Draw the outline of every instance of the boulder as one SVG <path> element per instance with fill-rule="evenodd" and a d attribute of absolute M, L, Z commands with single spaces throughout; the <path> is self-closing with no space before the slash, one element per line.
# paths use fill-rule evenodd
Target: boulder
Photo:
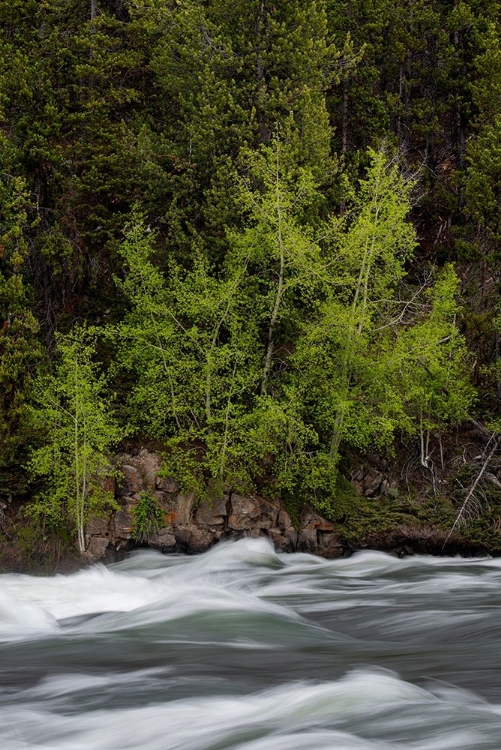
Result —
<path fill-rule="evenodd" d="M 278 515 L 278 526 L 282 529 L 287 529 L 293 527 L 292 519 L 287 511 L 283 508 L 280 508 Z"/>
<path fill-rule="evenodd" d="M 159 490 L 155 490 L 155 492 L 151 493 L 153 497 L 157 500 L 158 504 L 164 509 L 166 513 L 177 513 L 177 508 L 176 497 L 168 493 Z"/>
<path fill-rule="evenodd" d="M 175 549 L 176 545 L 176 539 L 171 528 L 161 528 L 159 532 L 149 537 L 147 541 L 149 547 L 163 551 L 171 551 Z"/>
<path fill-rule="evenodd" d="M 334 531 L 335 527 L 333 523 L 325 519 L 317 513 L 310 507 L 306 506 L 303 510 L 301 517 L 300 529 L 315 529 L 319 531 Z"/>
<path fill-rule="evenodd" d="M 114 495 L 116 491 L 116 480 L 114 476 L 109 476 L 103 479 L 101 483 L 101 487 L 104 491 Z"/>
<path fill-rule="evenodd" d="M 92 536 L 89 541 L 86 551 L 86 555 L 89 559 L 93 561 L 101 559 L 105 554 L 110 543 L 109 539 L 97 536 Z"/>
<path fill-rule="evenodd" d="M 138 470 L 135 466 L 125 464 L 121 466 L 121 471 L 123 476 L 123 480 L 119 484 L 118 494 L 127 495 L 140 492 L 143 488 L 143 484 L 142 479 Z"/>
<path fill-rule="evenodd" d="M 364 484 L 363 495 L 369 498 L 375 498 L 381 494 L 381 488 L 384 478 L 383 474 L 376 470 L 369 471 L 364 480 Z"/>
<path fill-rule="evenodd" d="M 317 553 L 328 559 L 335 559 L 343 556 L 345 550 L 336 534 L 330 533 L 324 533 L 320 532 L 318 535 L 318 549 Z"/>
<path fill-rule="evenodd" d="M 258 499 L 254 497 L 245 497 L 233 494 L 231 498 L 231 511 L 228 524 L 230 529 L 237 530 L 243 530 L 255 528 L 257 519 L 261 516 L 261 505 Z"/>
<path fill-rule="evenodd" d="M 109 534 L 110 528 L 110 521 L 108 517 L 92 517 L 89 521 L 85 529 L 85 533 L 89 535 L 99 535 L 104 536 Z"/>
<path fill-rule="evenodd" d="M 181 525 L 190 523 L 191 522 L 193 510 L 195 506 L 195 496 L 193 492 L 188 494 L 180 494 L 177 496 L 175 512 L 177 513 L 177 523 Z"/>
<path fill-rule="evenodd" d="M 214 543 L 215 539 L 214 535 L 207 530 L 200 528 L 193 524 L 189 524 L 176 527 L 174 532 L 176 541 L 183 550 L 194 553 L 198 553 L 203 552 L 210 548 Z"/>
<path fill-rule="evenodd" d="M 271 502 L 257 497 L 260 505 L 260 518 L 258 521 L 258 527 L 262 529 L 269 529 L 274 527 L 277 525 L 279 512 L 279 506 Z"/>
<path fill-rule="evenodd" d="M 290 527 L 283 532 L 286 539 L 288 539 L 291 545 L 292 551 L 296 550 L 298 542 L 298 531 L 294 527 Z"/>
<path fill-rule="evenodd" d="M 297 548 L 300 551 L 308 552 L 314 554 L 318 554 L 318 531 L 314 528 L 306 528 L 300 530 L 298 535 Z"/>
<path fill-rule="evenodd" d="M 123 478 L 115 490 L 115 497 L 121 507 L 112 516 L 111 520 L 99 518 L 91 519 L 86 529 L 90 542 L 93 538 L 112 541 L 115 549 L 130 549 L 135 506 L 144 490 L 154 497 L 164 512 L 164 527 L 146 541 L 150 547 L 164 551 L 203 552 L 220 539 L 267 536 L 280 551 L 303 550 L 330 558 L 342 555 L 344 551 L 336 534 L 336 526 L 307 505 L 302 511 L 299 532 L 294 526 L 291 516 L 281 502 L 271 501 L 255 495 L 243 496 L 232 493 L 230 488 L 208 487 L 207 492 L 214 491 L 214 498 L 197 505 L 194 493 L 183 494 L 174 478 L 159 476 L 162 461 L 160 455 L 143 448 L 140 450 L 122 454 L 117 461 L 122 467 Z M 351 477 L 352 483 L 359 482 L 365 492 L 389 491 L 382 473 L 363 467 Z M 93 541 L 97 555 L 101 545 Z M 217 494 L 222 491 L 226 494 L 221 497 Z"/>
<path fill-rule="evenodd" d="M 123 539 L 127 539 L 131 538 L 133 521 L 131 513 L 126 510 L 120 510 L 115 513 L 114 520 L 114 532 L 116 537 Z"/>
<path fill-rule="evenodd" d="M 143 480 L 143 484 L 145 489 L 153 491 L 156 487 L 156 480 L 161 467 L 161 459 L 159 455 L 151 452 L 144 448 L 138 452 L 139 453 L 136 460 L 134 462 L 138 469 Z"/>
<path fill-rule="evenodd" d="M 279 527 L 268 529 L 268 535 L 270 539 L 278 550 L 284 552 L 289 552 L 293 551 L 294 547 L 291 539 L 284 535 Z"/>
<path fill-rule="evenodd" d="M 195 514 L 196 523 L 202 526 L 224 526 L 227 513 L 226 503 L 228 498 L 224 497 L 218 500 L 215 500 L 211 503 L 207 501 L 200 504 L 197 508 Z"/>
<path fill-rule="evenodd" d="M 169 494 L 176 494 L 180 489 L 179 485 L 170 477 L 165 478 L 157 476 L 155 480 L 155 484 L 157 489 Z"/>

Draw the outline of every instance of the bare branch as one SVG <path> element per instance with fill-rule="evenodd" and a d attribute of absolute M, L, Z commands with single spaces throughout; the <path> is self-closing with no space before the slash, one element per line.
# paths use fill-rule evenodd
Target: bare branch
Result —
<path fill-rule="evenodd" d="M 473 507 L 478 505 L 478 499 L 476 496 L 477 489 L 481 480 L 489 465 L 498 447 L 498 439 L 491 435 L 485 450 L 486 450 L 493 439 L 494 439 L 494 444 L 484 461 L 473 483 L 471 484 L 465 499 L 460 509 L 457 514 L 453 525 L 446 539 L 445 540 L 442 548 L 445 546 L 461 521 L 468 515 Z"/>

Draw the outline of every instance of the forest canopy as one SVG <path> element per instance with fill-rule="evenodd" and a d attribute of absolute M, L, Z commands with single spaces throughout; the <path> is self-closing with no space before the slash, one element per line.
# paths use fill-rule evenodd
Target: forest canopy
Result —
<path fill-rule="evenodd" d="M 0 492 L 26 493 L 26 469 L 35 495 L 28 513 L 56 526 L 70 514 L 83 550 L 83 525 L 90 512 L 113 502 L 102 489 L 113 452 L 123 440 L 152 441 L 165 453 L 166 470 L 199 495 L 221 492 L 225 486 L 286 498 L 302 496 L 329 514 L 344 467 L 370 452 L 388 455 L 415 450 L 426 467 L 431 443 L 472 418 L 490 434 L 496 432 L 500 405 L 501 71 L 500 4 L 492 0 L 281 0 L 14 0 L 0 4 Z"/>

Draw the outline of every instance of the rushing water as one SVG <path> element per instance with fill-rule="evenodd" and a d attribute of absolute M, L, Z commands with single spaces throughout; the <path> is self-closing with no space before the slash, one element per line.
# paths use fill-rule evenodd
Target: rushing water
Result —
<path fill-rule="evenodd" d="M 4 750 L 222 750 L 411 749 L 420 750 L 501 749 L 501 561 L 422 558 L 396 559 L 382 553 L 365 552 L 344 560 L 328 561 L 306 554 L 278 555 L 264 539 L 221 544 L 199 557 L 167 556 L 145 551 L 107 568 L 99 565 L 70 576 L 43 578 L 19 575 L 0 575 L 0 747 Z"/>

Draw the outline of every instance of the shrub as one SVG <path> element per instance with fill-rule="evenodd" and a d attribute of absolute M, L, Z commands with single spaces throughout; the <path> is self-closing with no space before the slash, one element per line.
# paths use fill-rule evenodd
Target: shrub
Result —
<path fill-rule="evenodd" d="M 158 532 L 165 522 L 164 511 L 156 499 L 144 492 L 140 496 L 139 500 L 133 511 L 132 538 L 138 542 L 144 542 L 152 535 Z"/>

